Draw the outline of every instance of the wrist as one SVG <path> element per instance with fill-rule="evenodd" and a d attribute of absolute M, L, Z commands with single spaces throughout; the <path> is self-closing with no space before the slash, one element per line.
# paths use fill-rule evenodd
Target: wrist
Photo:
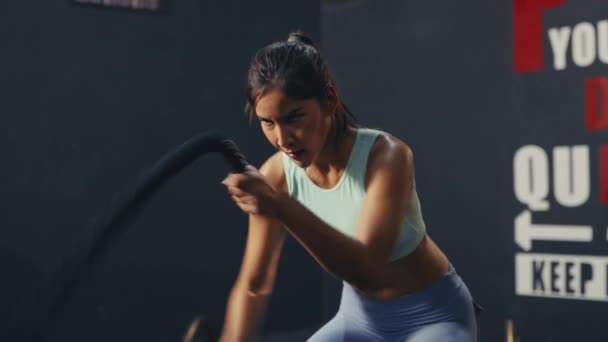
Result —
<path fill-rule="evenodd" d="M 289 202 L 290 201 L 292 200 L 290 196 L 286 193 L 280 192 L 276 192 L 274 198 L 274 216 L 282 222 L 285 216 L 285 209 Z"/>

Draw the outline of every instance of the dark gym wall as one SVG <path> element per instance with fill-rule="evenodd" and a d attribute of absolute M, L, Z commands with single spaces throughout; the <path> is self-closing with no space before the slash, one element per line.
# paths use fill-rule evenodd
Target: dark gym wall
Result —
<path fill-rule="evenodd" d="M 160 15 L 74 6 L 63 0 L 42 2 L 5 1 L 0 4 L 0 151 L 3 157 L 0 179 L 0 340 L 17 340 L 18 331 L 39 323 L 34 293 L 47 285 L 63 256 L 73 253 L 93 219 L 123 189 L 164 153 L 197 132 L 214 129 L 234 136 L 251 161 L 257 166 L 270 151 L 262 136 L 242 118 L 242 83 L 249 58 L 256 48 L 284 37 L 291 28 L 303 28 L 321 41 L 346 101 L 365 125 L 388 130 L 412 145 L 416 159 L 417 184 L 429 233 L 447 253 L 479 302 L 486 308 L 481 318 L 481 341 L 558 341 L 606 341 L 606 237 L 608 189 L 607 107 L 596 105 L 607 97 L 605 32 L 608 6 L 599 0 L 470 2 L 465 6 L 458 3 L 354 0 L 317 2 L 172 1 L 169 14 Z M 159 194 L 104 259 L 48 335 L 52 341 L 179 340 L 191 318 L 201 313 L 209 316 L 212 330 L 219 329 L 228 292 L 239 266 L 246 230 L 246 219 L 225 196 L 220 182 L 227 169 L 218 156 L 209 156 L 187 169 Z M 290 239 L 286 248 L 264 332 L 308 330 L 330 317 L 337 307 L 338 281 L 322 273 L 307 254 Z M 559 225 L 585 241 L 566 241 L 560 232 L 529 240 L 534 224 Z M 542 46 L 540 66 L 534 54 L 513 55 L 518 31 L 525 46 Z M 567 38 L 564 66 L 550 40 L 550 32 Z M 516 238 L 516 217 L 530 212 L 531 221 Z M 562 146 L 579 148 L 563 163 L 553 164 L 563 154 Z M 535 35 L 536 24 L 540 32 L 537 44 L 526 45 Z M 516 3 L 523 12 L 514 16 Z M 589 108 L 600 112 L 588 117 Z M 568 182 L 555 181 L 565 174 Z"/>
<path fill-rule="evenodd" d="M 71 5 L 68 0 L 30 2 L 5 0 L 0 7 L 0 95 L 0 152 L 3 161 L 0 173 L 1 202 L 0 227 L 0 340 L 16 341 L 19 328 L 30 329 L 37 321 L 40 305 L 33 296 L 50 281 L 63 256 L 75 252 L 80 240 L 90 235 L 87 229 L 95 216 L 107 208 L 113 195 L 131 185 L 138 175 L 170 149 L 196 133 L 212 130 L 234 137 L 254 165 L 259 165 L 271 151 L 256 126 L 250 127 L 243 115 L 243 83 L 248 62 L 255 49 L 275 40 L 284 39 L 290 30 L 301 28 L 319 40 L 319 1 L 293 2 L 208 1 L 190 0 L 171 1 L 169 13 L 160 15 Z M 227 296 L 241 261 L 246 231 L 246 217 L 232 204 L 220 183 L 228 169 L 218 156 L 208 156 L 183 172 L 156 196 L 80 289 L 65 314 L 48 333 L 50 341 L 177 341 L 194 315 L 206 314 L 214 331 L 220 328 Z M 285 248 L 275 294 L 271 302 L 265 333 L 306 328 L 320 323 L 321 304 L 320 270 L 300 247 L 290 240 Z"/>
<path fill-rule="evenodd" d="M 608 340 L 605 324 L 608 300 L 606 229 L 608 220 L 608 115 L 605 103 L 608 90 L 606 79 L 608 56 L 608 3 L 599 1 L 539 1 L 533 0 L 453 2 L 388 0 L 339 2 L 322 8 L 322 31 L 324 47 L 345 101 L 365 125 L 387 130 L 408 142 L 415 154 L 417 185 L 429 233 L 446 252 L 476 298 L 486 309 L 480 319 L 480 341 L 561 342 L 579 340 L 600 342 Z M 525 60 L 545 62 L 540 68 L 520 70 L 514 59 L 515 31 L 519 32 Z M 565 68 L 555 67 L 555 57 L 563 54 L 551 48 L 549 32 L 558 32 L 567 49 L 565 53 Z M 326 298 L 336 290 L 331 282 L 326 283 Z M 331 313 L 337 302 L 333 302 L 323 311 Z M 598 110 L 592 117 L 587 115 L 590 107 Z M 529 212 L 531 222 L 515 218 L 525 218 Z M 588 86 L 589 79 L 602 79 Z"/>

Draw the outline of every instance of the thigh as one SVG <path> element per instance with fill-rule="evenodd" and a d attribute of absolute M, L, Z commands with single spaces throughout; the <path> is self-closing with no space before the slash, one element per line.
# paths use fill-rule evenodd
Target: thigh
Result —
<path fill-rule="evenodd" d="M 426 326 L 418 330 L 406 338 L 401 342 L 428 342 L 432 341 L 451 342 L 477 342 L 475 330 L 471 329 L 471 326 L 466 324 L 455 322 L 440 322 Z"/>
<path fill-rule="evenodd" d="M 329 321 L 309 338 L 306 342 L 328 342 L 333 341 L 340 342 L 344 341 L 344 321 L 340 315 L 337 315 Z"/>
<path fill-rule="evenodd" d="M 340 314 L 338 314 L 306 341 L 308 342 L 381 342 L 385 340 L 384 338 L 359 322 L 347 319 Z"/>

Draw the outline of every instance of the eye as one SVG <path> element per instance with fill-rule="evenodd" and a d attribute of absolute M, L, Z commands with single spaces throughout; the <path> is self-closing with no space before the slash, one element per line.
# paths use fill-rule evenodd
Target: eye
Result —
<path fill-rule="evenodd" d="M 285 121 L 288 123 L 294 123 L 298 121 L 298 120 L 304 116 L 304 114 L 302 113 L 294 113 L 296 114 L 292 114 L 286 117 Z"/>
<path fill-rule="evenodd" d="M 274 123 L 272 121 L 265 119 L 259 119 L 261 125 L 264 126 L 270 126 Z"/>

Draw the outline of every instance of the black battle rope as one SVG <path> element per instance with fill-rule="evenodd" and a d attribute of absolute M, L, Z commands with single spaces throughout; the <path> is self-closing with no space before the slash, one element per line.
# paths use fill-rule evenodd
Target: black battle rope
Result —
<path fill-rule="evenodd" d="M 45 292 L 45 298 L 39 298 L 45 301 L 49 300 L 48 305 L 43 305 L 43 320 L 40 325 L 29 326 L 28 334 L 35 341 L 39 341 L 48 330 L 52 320 L 56 319 L 68 303 L 79 283 L 104 251 L 117 239 L 118 235 L 126 229 L 126 223 L 135 217 L 149 199 L 166 183 L 184 168 L 203 155 L 215 152 L 220 153 L 228 163 L 233 172 L 243 172 L 248 164 L 245 158 L 233 141 L 221 135 L 207 132 L 195 136 L 167 153 L 149 169 L 142 173 L 132 189 L 126 192 L 117 195 L 108 212 L 93 223 L 92 231 L 93 237 L 87 242 L 83 241 L 79 244 L 77 254 L 69 259 L 63 264 L 57 278 L 52 282 L 50 294 Z"/>

